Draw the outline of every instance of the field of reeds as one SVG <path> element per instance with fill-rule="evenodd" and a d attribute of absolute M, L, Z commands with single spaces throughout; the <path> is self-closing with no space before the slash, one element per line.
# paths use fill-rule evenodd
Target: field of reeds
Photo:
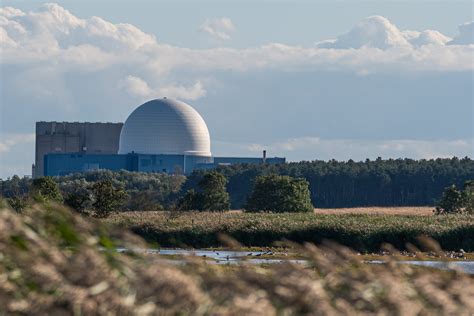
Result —
<path fill-rule="evenodd" d="M 248 213 L 231 211 L 229 212 L 127 212 L 115 214 L 105 221 L 113 223 L 129 229 L 149 241 L 164 247 L 189 247 L 200 248 L 220 246 L 219 235 L 226 234 L 245 246 L 267 247 L 283 239 L 299 243 L 308 242 L 319 244 L 325 240 L 331 240 L 358 251 L 369 252 L 378 251 L 386 242 L 400 249 L 405 249 L 407 243 L 416 244 L 418 236 L 426 236 L 435 240 L 446 250 L 457 250 L 474 251 L 474 215 L 423 216 L 364 214 L 324 214 L 290 213 L 275 214 L 267 213 Z"/>
<path fill-rule="evenodd" d="M 313 213 L 320 214 L 358 214 L 381 215 L 417 215 L 430 216 L 434 215 L 434 207 L 426 206 L 414 206 L 408 207 L 363 207 L 341 208 L 315 208 Z"/>
<path fill-rule="evenodd" d="M 310 263 L 306 266 L 288 263 L 264 267 L 251 265 L 223 266 L 210 265 L 203 259 L 188 257 L 186 264 L 174 265 L 160 259 L 158 255 L 123 254 L 115 251 L 116 244 L 127 247 L 146 247 L 142 240 L 126 231 L 73 213 L 61 207 L 36 205 L 18 214 L 2 205 L 0 210 L 0 314 L 35 315 L 90 315 L 94 314 L 123 315 L 246 315 L 359 314 L 370 315 L 471 314 L 474 309 L 474 277 L 457 271 L 444 271 L 398 264 L 396 260 L 390 260 L 385 264 L 371 265 L 364 263 L 349 249 L 332 244 L 320 247 L 308 244 L 298 250 Z M 434 251 L 440 251 L 434 242 L 428 242 Z"/>

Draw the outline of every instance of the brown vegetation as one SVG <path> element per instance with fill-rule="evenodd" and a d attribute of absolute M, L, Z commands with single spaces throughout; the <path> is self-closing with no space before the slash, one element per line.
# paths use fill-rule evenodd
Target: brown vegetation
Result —
<path fill-rule="evenodd" d="M 315 208 L 313 213 L 320 214 L 360 214 L 393 215 L 415 215 L 430 216 L 434 214 L 434 208 L 429 206 L 422 207 L 415 206 L 411 207 L 366 207 L 344 208 Z"/>
<path fill-rule="evenodd" d="M 201 260 L 191 258 L 186 265 L 176 266 L 157 261 L 157 257 L 120 254 L 114 251 L 114 245 L 130 247 L 144 246 L 141 241 L 123 231 L 110 228 L 99 222 L 87 220 L 59 207 L 35 207 L 20 215 L 6 208 L 0 209 L 0 305 L 5 313 L 28 314 L 171 314 L 220 315 L 333 314 L 387 314 L 404 315 L 427 314 L 468 314 L 474 310 L 474 277 L 456 271 L 450 272 L 401 265 L 392 260 L 385 265 L 367 265 L 347 249 L 333 244 L 318 248 L 309 244 L 299 250 L 311 262 L 309 267 L 291 264 L 283 264 L 264 268 L 257 266 L 222 267 L 210 265 Z"/>
<path fill-rule="evenodd" d="M 114 223 L 129 229 L 150 241 L 155 242 L 165 247 L 181 247 L 185 246 L 197 248 L 221 246 L 218 237 L 221 233 L 230 236 L 246 246 L 266 247 L 282 240 L 289 240 L 300 243 L 309 242 L 319 244 L 325 240 L 332 240 L 361 252 L 377 252 L 384 243 L 389 243 L 403 250 L 407 242 L 416 243 L 420 235 L 428 236 L 440 243 L 445 250 L 457 250 L 474 251 L 474 215 L 419 216 L 415 215 L 339 214 L 289 213 L 250 213 L 230 211 L 228 212 L 123 212 L 112 215 L 106 222 Z"/>

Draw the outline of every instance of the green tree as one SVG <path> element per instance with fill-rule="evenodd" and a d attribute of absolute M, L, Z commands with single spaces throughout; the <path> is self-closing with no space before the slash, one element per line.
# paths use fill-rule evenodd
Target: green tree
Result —
<path fill-rule="evenodd" d="M 198 197 L 198 202 L 199 210 L 216 211 L 221 211 L 230 209 L 229 195 L 227 191 L 226 192 L 227 179 L 224 175 L 216 171 L 212 171 L 204 175 L 198 185 L 200 190 Z"/>
<path fill-rule="evenodd" d="M 293 212 L 311 212 L 313 208 L 310 197 L 309 184 L 306 180 L 299 178 L 293 178 L 289 176 L 281 176 L 272 174 L 272 175 L 261 176 L 257 177 L 255 183 L 253 191 L 247 201 L 246 210 L 251 211 Z"/>
<path fill-rule="evenodd" d="M 199 208 L 198 196 L 195 190 L 193 189 L 189 189 L 182 198 L 179 199 L 178 204 L 177 206 L 178 210 L 198 210 Z"/>
<path fill-rule="evenodd" d="M 198 183 L 198 192 L 192 189 L 188 190 L 184 196 L 178 201 L 178 208 L 182 210 L 216 211 L 228 210 L 230 207 L 230 201 L 228 192 L 226 191 L 227 179 L 223 174 L 215 171 L 212 171 L 205 174 Z"/>
<path fill-rule="evenodd" d="M 455 185 L 451 185 L 445 189 L 439 202 L 435 210 L 435 214 L 445 214 L 458 213 L 462 211 L 463 205 L 463 194 L 457 189 Z"/>
<path fill-rule="evenodd" d="M 87 208 L 91 206 L 92 201 L 91 194 L 88 190 L 80 190 L 78 191 L 69 193 L 66 197 L 64 202 L 66 205 L 80 213 L 83 213 Z"/>
<path fill-rule="evenodd" d="M 121 206 L 126 199 L 127 195 L 123 188 L 115 188 L 111 180 L 107 179 L 96 182 L 93 184 L 92 189 L 94 200 L 92 205 L 94 208 L 94 216 L 101 218 L 107 217 L 120 206 Z"/>
<path fill-rule="evenodd" d="M 63 197 L 60 191 L 58 184 L 50 177 L 42 177 L 33 180 L 32 187 L 32 194 L 34 199 L 44 202 L 48 201 L 63 202 Z"/>

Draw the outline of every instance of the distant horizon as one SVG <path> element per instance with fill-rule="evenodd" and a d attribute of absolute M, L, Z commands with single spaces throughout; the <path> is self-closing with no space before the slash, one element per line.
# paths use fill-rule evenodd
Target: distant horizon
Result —
<path fill-rule="evenodd" d="M 193 106 L 204 118 L 211 134 L 211 150 L 214 156 L 254 156 L 265 148 L 270 156 L 286 157 L 289 162 L 321 160 L 360 161 L 367 159 L 425 159 L 474 157 L 474 24 L 472 16 L 472 1 L 446 3 L 425 1 L 365 3 L 355 1 L 300 3 L 280 2 L 272 4 L 263 2 L 214 4 L 207 2 L 117 1 L 113 7 L 108 2 L 74 2 L 40 3 L 30 0 L 18 2 L 6 0 L 0 10 L 1 85 L 0 112 L 0 178 L 29 174 L 34 158 L 34 124 L 38 121 L 58 121 L 123 122 L 131 111 L 147 100 L 162 96 L 179 99 Z"/>

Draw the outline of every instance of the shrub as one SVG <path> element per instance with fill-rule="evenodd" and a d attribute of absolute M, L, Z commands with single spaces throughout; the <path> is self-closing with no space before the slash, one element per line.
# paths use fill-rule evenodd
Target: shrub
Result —
<path fill-rule="evenodd" d="M 32 187 L 32 192 L 34 199 L 36 199 L 43 202 L 48 201 L 63 202 L 63 197 L 60 191 L 57 183 L 50 177 L 42 177 L 33 180 Z"/>
<path fill-rule="evenodd" d="M 75 192 L 69 193 L 66 197 L 64 203 L 68 206 L 80 213 L 82 213 L 92 205 L 92 200 L 91 193 L 86 189 L 84 190 L 79 190 Z"/>
<path fill-rule="evenodd" d="M 253 191 L 247 202 L 246 210 L 251 211 L 293 212 L 311 212 L 313 208 L 310 197 L 309 184 L 306 180 L 299 178 L 294 178 L 287 176 L 269 175 L 267 176 L 261 176 L 257 177 L 255 183 Z"/>
<path fill-rule="evenodd" d="M 109 216 L 119 206 L 123 203 L 127 196 L 126 192 L 121 188 L 115 188 L 112 183 L 112 181 L 107 179 L 96 182 L 92 187 L 92 191 L 94 196 L 94 202 L 92 205 L 94 208 L 94 216 L 96 217 L 103 218 Z"/>
<path fill-rule="evenodd" d="M 12 209 L 14 209 L 17 213 L 21 213 L 28 205 L 28 201 L 27 198 L 19 196 L 14 196 L 12 197 L 7 199 L 7 202 Z"/>

